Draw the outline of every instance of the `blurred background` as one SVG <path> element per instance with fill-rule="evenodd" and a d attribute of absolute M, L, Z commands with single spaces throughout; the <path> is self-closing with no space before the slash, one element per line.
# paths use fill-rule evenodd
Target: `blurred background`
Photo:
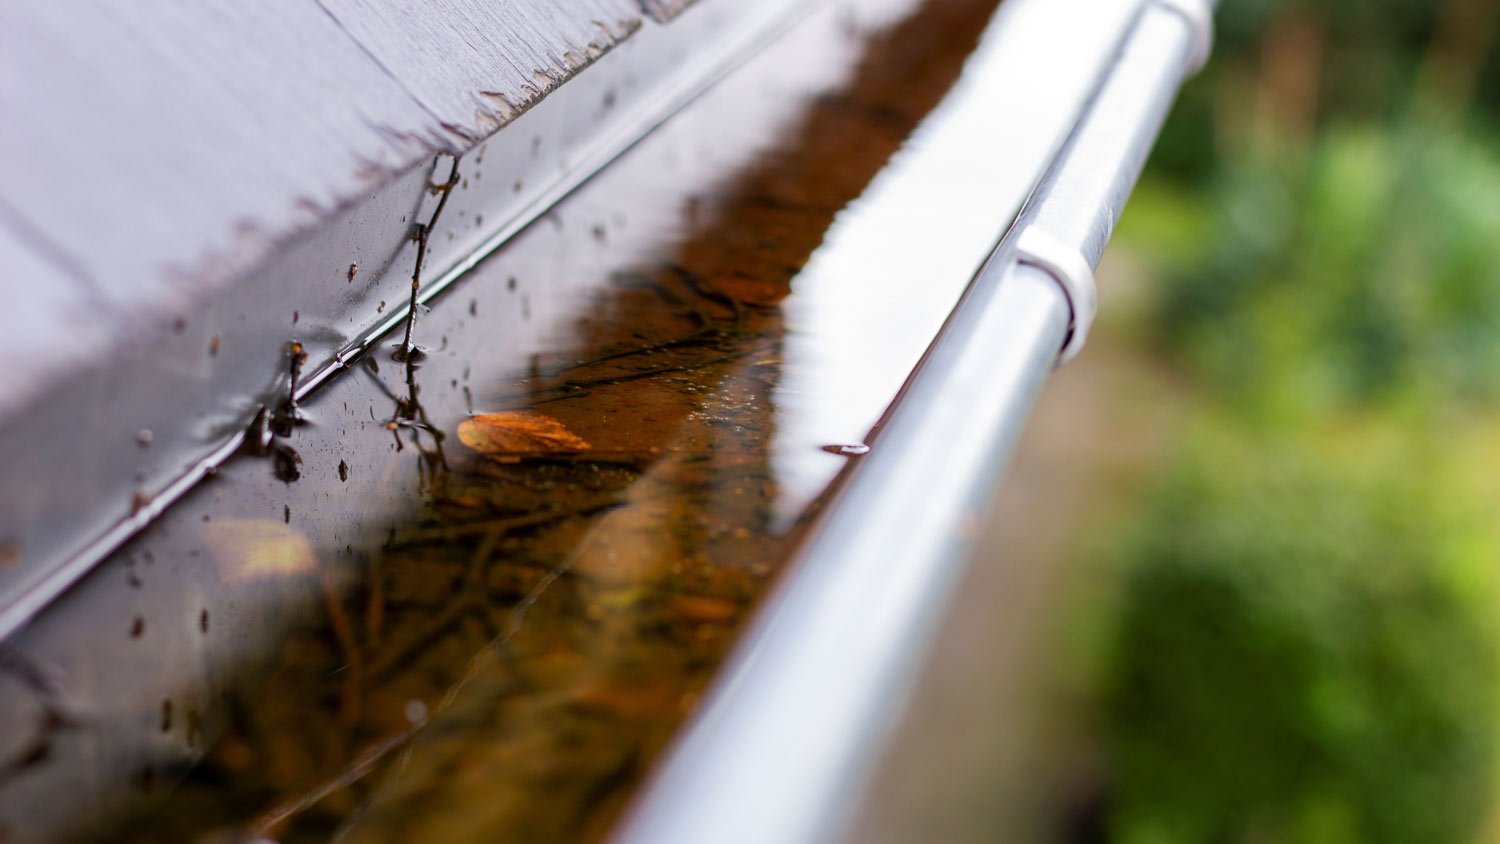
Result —
<path fill-rule="evenodd" d="M 1125 258 L 1101 279 L 1112 339 L 1171 411 L 1156 410 L 1158 429 L 1119 470 L 1115 499 L 1096 503 L 1094 541 L 1071 550 L 1067 664 L 1102 777 L 1101 839 L 1123 842 L 1499 842 L 1500 579 L 1500 145 L 1500 81 L 1494 0 L 1225 0 L 1214 63 L 1187 89 L 1124 221 L 1119 242 Z"/>
<path fill-rule="evenodd" d="M 1183 93 L 1099 274 L 1103 312 L 1089 347 L 1049 384 L 1021 446 L 981 556 L 908 719 L 859 840 L 1038 840 L 1140 844 L 1500 842 L 1500 259 L 1500 61 L 1495 0 L 1223 0 L 1213 62 Z"/>

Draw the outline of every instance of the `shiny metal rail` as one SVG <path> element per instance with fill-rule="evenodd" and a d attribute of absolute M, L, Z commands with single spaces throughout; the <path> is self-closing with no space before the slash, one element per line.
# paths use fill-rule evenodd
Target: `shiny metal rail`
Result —
<path fill-rule="evenodd" d="M 972 283 L 875 438 L 872 451 L 831 506 L 657 775 L 616 834 L 620 842 L 814 842 L 840 839 L 857 804 L 969 553 L 974 521 L 983 514 L 1040 388 L 1055 364 L 1078 351 L 1093 314 L 1093 272 L 1182 82 L 1207 56 L 1211 7 L 1205 2 L 1146 0 L 1069 140 L 1012 227 Z"/>

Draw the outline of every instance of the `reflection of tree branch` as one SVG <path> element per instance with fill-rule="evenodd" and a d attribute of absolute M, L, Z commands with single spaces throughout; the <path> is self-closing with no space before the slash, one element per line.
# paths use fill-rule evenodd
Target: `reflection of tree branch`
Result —
<path fill-rule="evenodd" d="M 400 436 L 400 431 L 403 427 L 412 431 L 412 442 L 421 453 L 429 469 L 446 470 L 448 466 L 443 448 L 445 434 L 432 423 L 419 399 L 420 389 L 415 376 L 417 366 L 415 361 L 408 359 L 405 363 L 405 380 L 407 387 L 407 396 L 403 398 L 389 393 L 397 404 L 392 417 L 385 426 L 393 432 L 398 452 L 404 449 Z M 420 435 L 425 430 L 433 439 L 432 451 L 422 448 Z"/>
<path fill-rule="evenodd" d="M 594 357 L 570 362 L 555 368 L 550 368 L 532 373 L 532 379 L 539 376 L 555 379 L 565 374 L 609 362 L 657 352 L 701 346 L 710 346 L 730 340 L 734 337 L 733 326 L 725 326 L 723 322 L 704 313 L 696 303 L 704 297 L 695 288 L 693 297 L 683 297 L 658 280 L 642 273 L 626 271 L 616 273 L 611 277 L 617 287 L 629 289 L 649 289 L 680 315 L 693 321 L 698 326 L 687 334 L 656 342 L 643 343 L 633 340 L 613 345 Z M 684 281 L 690 274 L 675 265 L 667 265 Z"/>
<path fill-rule="evenodd" d="M 343 672 L 341 696 L 340 717 L 347 724 L 357 724 L 361 715 L 364 684 L 364 658 L 354 627 L 344 609 L 335 579 L 327 569 L 319 569 L 319 579 L 328 618 L 347 670 Z"/>
<path fill-rule="evenodd" d="M 418 725 L 381 741 L 367 749 L 337 775 L 308 792 L 273 808 L 249 825 L 256 837 L 269 837 L 272 829 L 298 814 L 316 805 L 329 795 L 358 781 L 373 771 L 385 756 L 409 742 L 419 729 Z"/>
<path fill-rule="evenodd" d="M 0 760 L 0 786 L 43 762 L 50 756 L 53 742 L 58 734 L 78 724 L 67 712 L 61 698 L 61 691 L 53 679 L 30 659 L 12 645 L 0 641 L 0 672 L 14 677 L 30 692 L 43 712 L 30 738 L 9 758 Z"/>
<path fill-rule="evenodd" d="M 740 350 L 716 357 L 688 364 L 660 366 L 613 375 L 587 379 L 569 379 L 556 387 L 570 390 L 587 389 L 595 387 L 617 384 L 669 374 L 678 374 L 702 371 L 717 365 L 742 359 L 753 352 L 762 351 L 767 347 Z"/>
<path fill-rule="evenodd" d="M 543 527 L 571 518 L 591 516 L 622 505 L 620 496 L 609 496 L 605 498 L 575 506 L 552 509 L 509 518 L 490 519 L 409 532 L 398 535 L 397 542 L 403 546 L 432 541 L 450 541 L 469 536 L 488 534 L 492 532 L 506 533 Z"/>
<path fill-rule="evenodd" d="M 393 668 L 403 664 L 444 633 L 449 627 L 477 610 L 486 609 L 481 590 L 482 566 L 493 554 L 504 531 L 492 528 L 484 532 L 481 541 L 473 553 L 465 573 L 463 584 L 455 591 L 462 596 L 460 600 L 448 604 L 425 628 L 409 638 L 407 642 L 386 652 L 381 661 L 371 666 L 371 677 L 384 678 Z"/>
<path fill-rule="evenodd" d="M 681 374 L 701 371 L 718 365 L 743 359 L 751 354 L 760 353 L 776 348 L 778 344 L 772 343 L 740 349 L 717 357 L 686 364 L 662 366 L 588 379 L 570 379 L 561 383 L 539 388 L 531 392 L 502 395 L 496 398 L 497 404 L 504 405 L 519 403 L 531 405 L 568 398 L 580 397 L 591 388 L 618 384 L 670 374 Z M 548 393 L 562 392 L 566 395 L 546 397 Z"/>
<path fill-rule="evenodd" d="M 730 336 L 722 330 L 705 327 L 687 335 L 651 344 L 632 346 L 572 364 L 553 371 L 553 376 L 613 361 L 637 356 L 687 347 L 706 346 L 722 342 Z"/>
<path fill-rule="evenodd" d="M 405 534 L 397 540 L 402 545 L 414 545 L 429 542 L 447 543 L 477 534 L 481 539 L 470 559 L 464 578 L 464 585 L 455 591 L 462 597 L 447 606 L 421 630 L 399 645 L 392 646 L 370 669 L 371 680 L 383 679 L 392 670 L 404 665 L 459 620 L 476 612 L 487 613 L 489 606 L 481 588 L 485 563 L 491 559 L 501 539 L 512 532 L 541 528 L 570 519 L 590 516 L 620 506 L 620 499 L 613 496 L 584 505 L 503 519 L 493 519 Z M 550 583 L 560 575 L 556 570 L 548 570 L 541 578 Z M 509 632 L 503 635 L 506 640 L 514 633 Z"/>

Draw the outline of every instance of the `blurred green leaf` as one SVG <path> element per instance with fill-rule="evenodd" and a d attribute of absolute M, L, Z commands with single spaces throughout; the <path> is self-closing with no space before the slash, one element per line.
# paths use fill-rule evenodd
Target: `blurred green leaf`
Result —
<path fill-rule="evenodd" d="M 1317 412 L 1418 396 L 1424 402 L 1493 402 L 1500 394 L 1500 163 L 1491 146 L 1462 135 L 1412 129 L 1399 133 L 1350 128 L 1330 131 L 1311 148 L 1305 160 L 1290 163 L 1251 161 L 1228 167 L 1204 200 L 1206 255 L 1194 266 L 1170 273 L 1159 302 L 1157 327 L 1165 346 L 1199 374 L 1206 389 L 1235 394 L 1246 405 Z"/>
<path fill-rule="evenodd" d="M 1497 702 L 1492 539 L 1488 523 L 1464 505 L 1428 462 L 1356 448 L 1341 452 L 1221 425 L 1202 430 L 1148 504 L 1135 534 L 1118 550 L 1127 571 L 1107 698 L 1117 841 L 1420 842 L 1467 840 L 1483 822 L 1494 784 Z"/>

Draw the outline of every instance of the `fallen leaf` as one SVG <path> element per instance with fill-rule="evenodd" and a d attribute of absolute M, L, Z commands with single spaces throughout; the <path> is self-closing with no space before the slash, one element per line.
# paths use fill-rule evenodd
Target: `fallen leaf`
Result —
<path fill-rule="evenodd" d="M 483 454 L 496 455 L 522 455 L 571 453 L 589 450 L 590 445 L 553 418 L 540 414 L 521 411 L 500 412 L 477 414 L 458 425 L 458 438 L 466 447 Z"/>

